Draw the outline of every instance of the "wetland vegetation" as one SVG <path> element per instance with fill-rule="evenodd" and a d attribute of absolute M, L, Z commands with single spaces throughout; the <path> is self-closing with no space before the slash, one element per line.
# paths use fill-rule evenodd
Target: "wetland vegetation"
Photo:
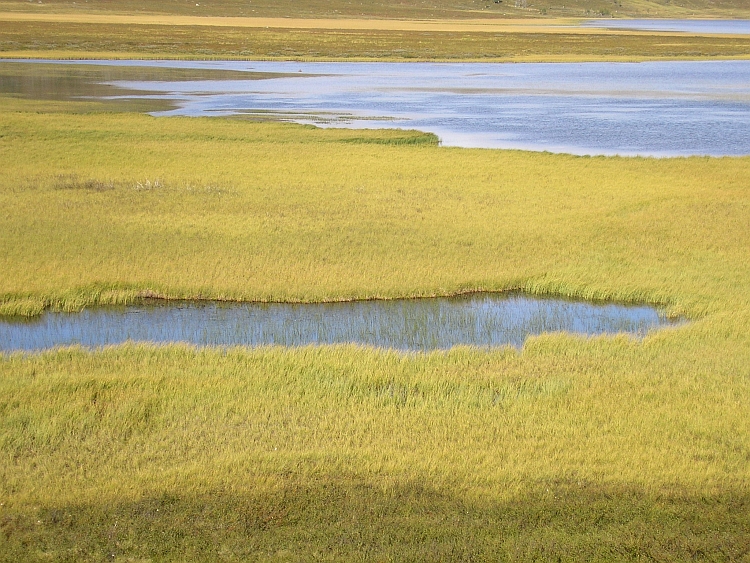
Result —
<path fill-rule="evenodd" d="M 127 344 L 95 351 L 72 347 L 35 354 L 0 354 L 0 561 L 611 561 L 654 560 L 745 561 L 750 553 L 750 157 L 613 158 L 439 147 L 436 136 L 412 131 L 327 130 L 241 118 L 155 118 L 130 111 L 153 110 L 154 102 L 19 98 L 11 85 L 0 96 L 0 315 L 32 318 L 44 311 L 131 303 L 145 297 L 261 301 L 313 301 L 430 296 L 485 290 L 657 304 L 692 321 L 635 339 L 623 335 L 587 338 L 561 333 L 531 337 L 520 350 L 458 347 L 445 351 L 406 354 L 352 345 L 221 349 Z M 498 33 L 459 31 L 455 21 L 495 17 L 749 17 L 745 0 L 584 0 L 511 2 L 290 0 L 188 2 L 135 0 L 33 3 L 5 0 L 0 7 L 0 54 L 17 57 L 284 58 L 300 59 L 589 60 L 749 57 L 749 38 L 590 30 L 578 34 L 536 29 Z M 212 16 L 442 19 L 438 31 L 220 26 L 207 21 Z M 141 23 L 88 22 L 81 16 L 135 15 Z M 42 14 L 38 21 L 12 21 L 10 14 Z M 160 16 L 202 18 L 157 23 Z"/>
<path fill-rule="evenodd" d="M 135 14 L 189 16 L 321 18 L 352 18 L 410 20 L 464 20 L 468 19 L 564 17 L 585 18 L 604 15 L 631 18 L 748 18 L 750 10 L 744 0 L 566 0 L 564 5 L 552 0 L 529 0 L 525 2 L 510 0 L 499 2 L 483 0 L 432 0 L 428 2 L 392 0 L 312 0 L 303 3 L 292 0 L 214 0 L 207 2 L 188 2 L 181 0 L 166 0 L 156 3 L 149 0 L 44 0 L 42 4 L 25 0 L 1 0 L 0 11 L 35 13 L 125 15 Z"/>
<path fill-rule="evenodd" d="M 134 113 L 91 113 L 97 102 L 34 101 L 5 98 L 2 126 L 3 166 L 0 181 L 3 215 L 0 291 L 3 314 L 34 314 L 49 306 L 71 311 L 90 304 L 116 304 L 143 294 L 177 298 L 300 301 L 446 295 L 468 291 L 513 289 L 632 302 L 664 303 L 697 316 L 712 310 L 744 285 L 744 205 L 748 175 L 747 158 L 591 158 L 512 151 L 466 150 L 439 147 L 434 136 L 411 131 L 324 130 L 288 124 L 258 124 L 238 119 L 155 118 Z M 684 280 L 676 291 L 671 276 Z M 721 264 L 712 248 L 721 248 Z"/>
<path fill-rule="evenodd" d="M 58 22 L 26 22 L 4 21 L 0 17 L 0 56 L 7 58 L 96 59 L 129 58 L 162 59 L 364 60 L 521 61 L 620 61 L 735 58 L 750 58 L 750 36 L 698 36 L 675 34 L 626 32 L 550 33 L 543 30 L 533 33 L 502 32 L 493 33 L 445 31 L 349 30 L 262 28 L 249 30 L 242 27 L 212 27 L 118 24 L 89 24 Z"/>
<path fill-rule="evenodd" d="M 464 349 L 409 355 L 350 346 L 215 350 L 130 344 L 95 352 L 76 349 L 0 356 L 0 558 L 8 561 L 187 560 L 391 560 L 686 559 L 741 560 L 750 554 L 750 332 L 750 158 L 657 159 L 592 157 L 438 147 L 436 137 L 415 132 L 331 130 L 239 119 L 155 118 L 135 113 L 109 112 L 97 101 L 28 100 L 5 96 L 0 117 L 0 308 L 6 316 L 129 302 L 142 297 L 297 301 L 439 295 L 482 289 L 660 303 L 694 322 L 650 334 L 640 342 L 623 336 L 588 339 L 564 334 L 534 336 L 519 351 Z"/>
<path fill-rule="evenodd" d="M 320 0 L 316 2 L 215 0 L 207 2 L 124 0 L 74 2 L 53 0 L 40 3 L 16 0 L 0 1 L 0 55 L 4 57 L 79 58 L 145 58 L 315 60 L 408 60 L 545 61 L 749 58 L 750 36 L 715 35 L 581 28 L 582 19 L 595 17 L 750 18 L 750 10 L 744 0 L 567 0 L 564 5 L 550 0 L 480 0 L 438 0 L 431 2 Z"/>

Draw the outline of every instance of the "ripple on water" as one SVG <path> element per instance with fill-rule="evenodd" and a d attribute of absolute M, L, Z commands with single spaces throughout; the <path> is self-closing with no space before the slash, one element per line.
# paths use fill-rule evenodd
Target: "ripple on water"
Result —
<path fill-rule="evenodd" d="M 221 116 L 241 115 L 314 124 L 326 127 L 415 129 L 436 134 L 445 146 L 516 149 L 587 155 L 614 155 L 673 156 L 704 155 L 721 156 L 750 154 L 750 61 L 670 61 L 635 63 L 320 63 L 213 61 L 99 61 L 49 64 L 0 62 L 0 90 L 36 96 L 70 94 L 150 107 L 167 106 L 169 111 L 153 111 L 155 115 Z M 58 82 L 47 80 L 47 75 L 59 77 Z"/>

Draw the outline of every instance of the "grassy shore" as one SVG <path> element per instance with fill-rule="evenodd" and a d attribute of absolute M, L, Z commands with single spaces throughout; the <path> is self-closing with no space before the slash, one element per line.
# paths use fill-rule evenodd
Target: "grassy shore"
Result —
<path fill-rule="evenodd" d="M 74 349 L 0 356 L 0 561 L 318 561 L 746 560 L 750 555 L 750 446 L 750 158 L 591 158 L 526 152 L 440 148 L 433 136 L 401 131 L 349 131 L 224 119 L 159 119 L 132 113 L 102 113 L 99 104 L 5 99 L 0 117 L 0 308 L 4 314 L 35 315 L 48 306 L 66 309 L 132 300 L 143 294 L 180 298 L 320 300 L 447 294 L 468 290 L 521 288 L 531 292 L 659 303 L 693 320 L 638 341 L 622 337 L 542 336 L 529 340 L 522 350 L 468 350 L 410 355 L 348 346 L 219 350 L 129 345 L 93 352 Z"/>
<path fill-rule="evenodd" d="M 392 60 L 497 61 L 619 61 L 736 58 L 750 58 L 750 37 L 695 36 L 671 34 L 616 32 L 564 33 L 541 30 L 533 32 L 411 31 L 397 30 L 303 29 L 224 27 L 176 27 L 161 25 L 62 23 L 52 22 L 15 22 L 0 20 L 0 56 L 7 58 L 89 59 L 136 58 L 158 59 L 163 58 L 196 59 L 208 58 L 296 60 Z"/>
<path fill-rule="evenodd" d="M 25 2 L 0 2 L 0 56 L 8 58 L 205 58 L 327 60 L 463 60 L 520 61 L 639 60 L 701 58 L 746 58 L 750 56 L 750 37 L 578 28 L 581 18 L 602 17 L 709 17 L 750 18 L 750 10 L 741 0 L 692 0 L 682 6 L 675 2 L 572 0 L 562 8 L 545 0 L 531 1 L 528 8 L 515 8 L 515 1 L 487 2 L 475 0 L 423 2 L 369 2 L 329 1 L 314 3 L 288 2 L 247 2 L 219 0 L 206 3 L 117 0 L 104 3 L 93 0 L 89 2 L 52 1 L 41 4 Z"/>
<path fill-rule="evenodd" d="M 2 124 L 1 218 L 0 311 L 17 314 L 36 313 L 48 306 L 66 309 L 133 298 L 141 292 L 179 298 L 306 301 L 444 294 L 477 289 L 498 290 L 513 288 L 591 297 L 664 303 L 694 315 L 746 305 L 745 203 L 750 176 L 747 158 L 593 158 L 523 152 L 440 148 L 435 136 L 407 131 L 324 130 L 287 124 L 258 124 L 235 119 L 156 118 L 132 113 L 76 114 L 38 110 L 79 107 L 74 103 L 28 101 L 6 98 Z"/>

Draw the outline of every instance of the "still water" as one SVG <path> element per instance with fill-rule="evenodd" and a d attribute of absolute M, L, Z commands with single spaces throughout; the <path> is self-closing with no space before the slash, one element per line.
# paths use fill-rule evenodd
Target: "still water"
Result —
<path fill-rule="evenodd" d="M 80 313 L 45 313 L 41 317 L 26 321 L 0 320 L 0 351 L 35 350 L 78 344 L 88 347 L 98 347 L 130 341 L 145 341 L 157 343 L 184 342 L 201 346 L 268 345 L 299 346 L 311 344 L 350 343 L 409 351 L 445 349 L 458 345 L 489 347 L 508 345 L 520 347 L 529 335 L 563 331 L 588 335 L 622 333 L 643 336 L 650 330 L 674 323 L 653 307 L 577 302 L 547 298 L 536 298 L 518 294 L 473 294 L 459 297 L 378 301 L 362 301 L 320 304 L 257 303 L 237 304 L 202 303 L 158 304 L 85 310 Z"/>
<path fill-rule="evenodd" d="M 120 88 L 124 98 L 174 104 L 171 110 L 152 112 L 160 116 L 233 116 L 311 123 L 324 127 L 416 129 L 437 134 L 445 146 L 517 149 L 591 155 L 685 156 L 690 155 L 750 155 L 750 61 L 731 61 L 619 63 L 444 63 L 359 63 L 102 61 L 87 66 L 163 69 L 164 79 L 106 80 L 106 86 Z M 191 69 L 191 73 L 173 80 L 175 69 Z M 13 63 L 2 64 L 6 74 Z M 98 97 L 117 100 L 116 94 Z M 205 80 L 194 74 L 206 71 Z"/>
<path fill-rule="evenodd" d="M 611 29 L 640 30 L 649 31 L 681 32 L 697 34 L 750 35 L 750 20 L 694 20 L 666 19 L 597 19 L 582 22 L 581 26 Z"/>

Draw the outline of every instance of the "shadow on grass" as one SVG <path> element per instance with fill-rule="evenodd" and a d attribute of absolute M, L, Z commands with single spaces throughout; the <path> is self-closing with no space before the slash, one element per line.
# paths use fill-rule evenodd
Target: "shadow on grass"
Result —
<path fill-rule="evenodd" d="M 607 487 L 569 483 L 545 483 L 507 503 L 472 502 L 417 484 L 386 488 L 352 480 L 322 480 L 305 484 L 291 483 L 271 494 L 234 493 L 224 489 L 196 497 L 169 493 L 131 503 L 55 506 L 26 512 L 6 513 L 0 517 L 0 557 L 7 561 L 115 561 L 119 560 L 198 561 L 235 560 L 447 561 L 686 560 L 738 561 L 750 558 L 750 495 L 726 491 L 716 497 L 673 492 L 652 495 L 631 487 Z"/>

